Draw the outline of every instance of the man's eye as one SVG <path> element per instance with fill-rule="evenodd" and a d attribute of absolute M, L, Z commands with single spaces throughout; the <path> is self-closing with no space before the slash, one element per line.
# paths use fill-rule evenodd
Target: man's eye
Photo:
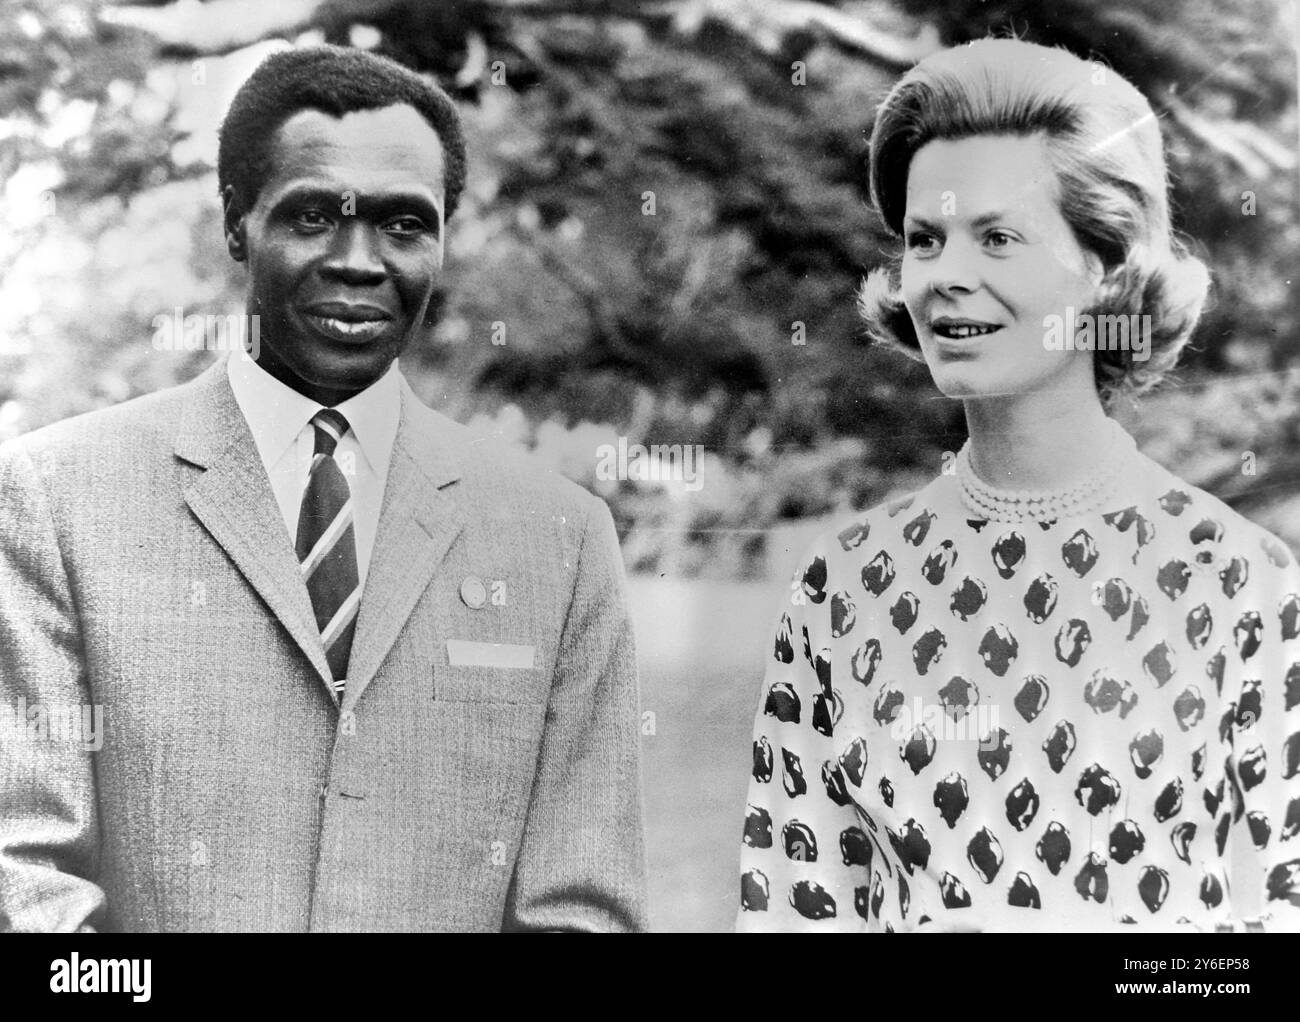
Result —
<path fill-rule="evenodd" d="M 1015 240 L 1012 235 L 1004 231 L 996 230 L 989 232 L 986 236 L 986 242 L 995 248 L 1004 248 Z"/>
<path fill-rule="evenodd" d="M 905 240 L 907 249 L 918 249 L 927 250 L 934 247 L 937 243 L 937 238 L 931 233 L 920 231 L 907 233 Z"/>
<path fill-rule="evenodd" d="M 396 218 L 385 225 L 387 229 L 399 234 L 408 235 L 422 232 L 427 230 L 424 221 L 417 217 L 410 216 Z"/>
<path fill-rule="evenodd" d="M 294 215 L 294 223 L 308 227 L 316 227 L 325 225 L 328 221 L 324 214 L 318 209 L 312 208 L 300 210 Z"/>

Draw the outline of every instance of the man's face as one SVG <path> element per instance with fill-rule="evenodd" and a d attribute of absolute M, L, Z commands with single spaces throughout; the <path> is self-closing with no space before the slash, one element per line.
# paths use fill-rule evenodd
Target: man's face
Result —
<path fill-rule="evenodd" d="M 412 106 L 396 105 L 334 117 L 316 110 L 300 110 L 276 130 L 270 143 L 271 169 L 250 210 L 242 210 L 226 195 L 226 232 L 232 257 L 248 263 L 250 278 L 249 313 L 260 315 L 261 366 L 290 387 L 324 404 L 334 405 L 370 385 L 384 373 L 421 326 L 443 259 L 444 160 L 438 135 Z"/>

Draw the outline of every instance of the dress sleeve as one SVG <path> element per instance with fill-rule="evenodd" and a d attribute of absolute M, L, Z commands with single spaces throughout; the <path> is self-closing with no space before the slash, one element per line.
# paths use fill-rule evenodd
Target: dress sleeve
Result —
<path fill-rule="evenodd" d="M 1300 929 L 1300 568 L 1288 550 L 1272 536 L 1263 538 L 1261 556 L 1250 559 L 1262 568 L 1253 608 L 1245 611 L 1233 624 L 1233 641 L 1242 663 L 1240 686 L 1225 709 L 1219 730 L 1227 744 L 1227 771 L 1232 791 L 1236 824 L 1247 828 L 1248 840 L 1236 843 L 1238 848 L 1250 848 L 1261 889 L 1261 920 L 1234 920 L 1235 925 L 1292 932 Z"/>
<path fill-rule="evenodd" d="M 753 729 L 753 764 L 744 821 L 740 861 L 740 905 L 735 928 L 740 932 L 803 931 L 865 931 L 872 847 L 845 785 L 843 747 L 848 739 L 834 730 L 844 704 L 832 685 L 831 605 L 824 548 L 820 543 L 806 554 L 783 596 L 774 635 L 765 642 L 766 669 Z"/>

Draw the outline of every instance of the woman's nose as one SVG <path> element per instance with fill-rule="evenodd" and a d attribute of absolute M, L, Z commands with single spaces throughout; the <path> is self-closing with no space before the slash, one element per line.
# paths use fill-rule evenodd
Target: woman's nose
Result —
<path fill-rule="evenodd" d="M 931 276 L 930 286 L 936 293 L 946 296 L 956 293 L 969 293 L 978 286 L 978 273 L 976 265 L 976 253 L 966 244 L 958 240 L 950 240 L 943 247 L 938 257 L 928 264 Z"/>

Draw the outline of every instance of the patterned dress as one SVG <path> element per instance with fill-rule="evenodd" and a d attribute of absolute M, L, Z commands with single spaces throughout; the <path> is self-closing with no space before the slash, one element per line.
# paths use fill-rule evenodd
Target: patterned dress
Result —
<path fill-rule="evenodd" d="M 799 566 L 777 627 L 754 728 L 753 766 L 741 853 L 739 930 L 831 929 L 894 932 L 951 925 L 982 930 L 1216 927 L 1234 919 L 1229 873 L 1258 882 L 1252 901 L 1285 929 L 1296 925 L 1300 894 L 1300 567 L 1278 539 L 1134 450 L 1132 466 L 1107 510 L 1049 523 L 1010 524 L 970 518 L 954 476 L 942 475 L 907 499 L 877 508 L 818 542 Z M 1230 870 L 1232 847 L 1248 850 L 1252 861 Z M 1234 821 L 1245 832 L 1229 846 Z"/>

